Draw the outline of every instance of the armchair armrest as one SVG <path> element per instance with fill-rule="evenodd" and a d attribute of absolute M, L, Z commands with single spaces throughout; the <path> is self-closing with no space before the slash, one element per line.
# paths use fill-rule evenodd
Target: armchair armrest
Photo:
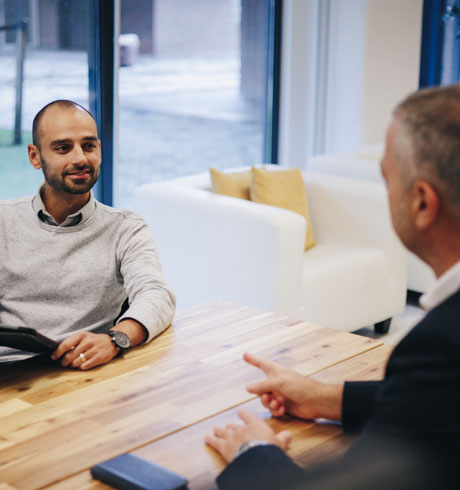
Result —
<path fill-rule="evenodd" d="M 349 178 L 304 171 L 304 175 L 310 207 L 310 213 L 317 243 L 323 243 L 376 248 L 383 250 L 394 273 L 389 275 L 389 281 L 397 285 L 406 284 L 407 264 L 407 252 L 394 231 L 392 226 L 385 188 L 383 183 L 356 180 Z"/>
<path fill-rule="evenodd" d="M 302 308 L 302 261 L 306 227 L 305 219 L 299 215 L 285 210 L 234 198 L 217 195 L 201 188 L 190 187 L 188 182 L 179 180 L 145 185 L 134 191 L 134 208 L 148 223 L 157 242 L 160 258 L 166 279 L 176 293 L 179 309 L 219 298 L 226 299 L 264 309 L 292 315 Z M 204 182 L 199 177 L 196 182 Z"/>

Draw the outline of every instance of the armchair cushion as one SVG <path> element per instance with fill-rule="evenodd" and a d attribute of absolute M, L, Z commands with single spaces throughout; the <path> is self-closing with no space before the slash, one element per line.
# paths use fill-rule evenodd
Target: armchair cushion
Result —
<path fill-rule="evenodd" d="M 260 168 L 252 167 L 252 176 L 250 192 L 251 200 L 262 204 L 266 204 L 283 208 L 297 213 L 303 216 L 307 222 L 307 226 L 305 244 L 305 250 L 312 248 L 315 244 L 312 225 L 309 213 L 306 189 L 302 174 L 298 168 L 283 170 L 269 171 L 264 167 Z"/>
<path fill-rule="evenodd" d="M 309 213 L 306 190 L 301 171 L 297 168 L 293 169 L 270 171 L 263 167 L 252 167 L 252 171 L 224 172 L 210 167 L 210 173 L 213 192 L 222 195 L 239 198 L 278 207 L 292 211 L 303 216 L 307 222 L 307 227 L 304 250 L 312 248 L 315 244 L 312 225 Z"/>

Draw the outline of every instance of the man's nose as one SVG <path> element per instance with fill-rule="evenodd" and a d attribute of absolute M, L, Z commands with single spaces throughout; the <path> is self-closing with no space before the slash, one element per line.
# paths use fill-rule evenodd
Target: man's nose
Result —
<path fill-rule="evenodd" d="M 75 145 L 71 154 L 73 164 L 84 164 L 88 161 L 87 160 L 85 153 L 81 147 L 82 146 L 76 145 Z"/>

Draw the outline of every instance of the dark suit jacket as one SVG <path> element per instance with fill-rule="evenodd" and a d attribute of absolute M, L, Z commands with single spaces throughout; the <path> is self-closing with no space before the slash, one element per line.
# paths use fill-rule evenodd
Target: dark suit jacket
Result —
<path fill-rule="evenodd" d="M 433 488 L 441 488 L 440 475 L 445 475 L 445 488 L 450 488 L 451 476 L 447 476 L 452 466 L 448 461 L 460 462 L 460 290 L 428 314 L 395 348 L 387 365 L 384 380 L 379 382 L 345 382 L 343 401 L 343 429 L 348 432 L 361 431 L 360 435 L 342 462 L 323 470 L 306 473 L 296 465 L 280 450 L 273 446 L 253 447 L 230 464 L 218 478 L 218 484 L 221 489 L 287 488 L 298 485 L 319 489 L 331 474 L 335 480 L 328 483 L 328 488 L 358 488 L 359 477 L 355 472 L 355 486 L 344 486 L 343 476 L 352 469 L 361 474 L 366 468 L 374 468 L 377 461 L 391 464 L 385 472 L 374 475 L 377 480 L 384 474 L 393 473 L 396 479 L 388 488 L 429 488 L 434 480 L 438 482 Z M 376 480 L 369 488 L 380 488 Z M 460 478 L 454 477 L 460 489 Z"/>

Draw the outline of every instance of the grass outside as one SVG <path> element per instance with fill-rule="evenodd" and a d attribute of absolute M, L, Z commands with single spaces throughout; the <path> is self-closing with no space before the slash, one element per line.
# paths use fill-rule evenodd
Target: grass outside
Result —
<path fill-rule="evenodd" d="M 18 145 L 13 144 L 13 130 L 0 129 L 0 200 L 13 198 L 28 195 L 32 195 L 36 193 L 43 180 L 42 172 L 33 169 L 28 160 L 27 151 L 27 145 L 31 140 L 31 131 L 22 131 L 22 144 Z"/>

